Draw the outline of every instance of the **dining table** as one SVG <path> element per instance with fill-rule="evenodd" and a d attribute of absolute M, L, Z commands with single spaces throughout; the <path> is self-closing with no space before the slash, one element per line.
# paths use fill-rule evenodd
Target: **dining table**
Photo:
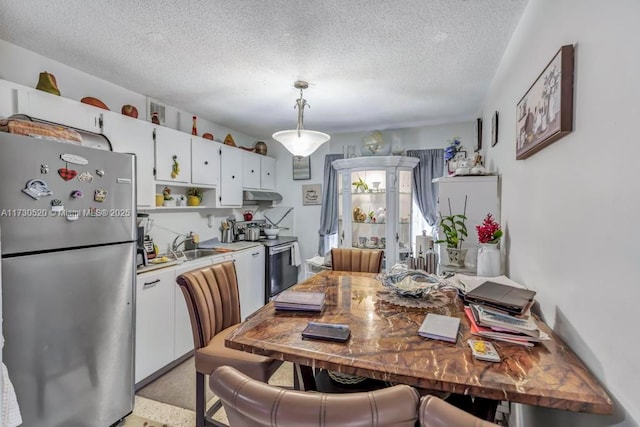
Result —
<path fill-rule="evenodd" d="M 408 384 L 419 389 L 463 395 L 495 402 L 507 401 L 571 411 L 599 414 L 612 414 L 613 402 L 597 379 L 571 349 L 538 317 L 534 316 L 539 328 L 551 337 L 530 347 L 492 340 L 501 358 L 499 363 L 474 359 L 467 340 L 479 338 L 471 335 L 469 322 L 464 313 L 464 303 L 456 289 L 438 288 L 423 298 L 406 297 L 385 286 L 377 274 L 326 270 L 308 278 L 289 289 L 300 292 L 324 292 L 326 306 L 319 312 L 275 310 L 273 300 L 255 312 L 226 338 L 225 345 L 230 348 L 263 355 L 293 363 L 302 379 L 302 388 L 313 389 L 313 374 L 321 369 L 385 381 L 391 384 Z M 456 342 L 425 338 L 417 333 L 428 312 L 459 318 L 460 322 Z M 346 343 L 304 338 L 300 335 L 309 322 L 347 324 L 352 332 Z"/>

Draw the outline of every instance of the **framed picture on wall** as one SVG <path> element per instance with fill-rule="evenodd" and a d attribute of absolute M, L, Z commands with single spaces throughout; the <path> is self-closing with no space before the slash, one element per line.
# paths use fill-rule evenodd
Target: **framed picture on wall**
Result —
<path fill-rule="evenodd" d="M 482 146 L 482 118 L 477 118 L 475 124 L 474 128 L 475 136 L 475 145 L 474 152 L 478 152 L 481 150 Z"/>
<path fill-rule="evenodd" d="M 302 187 L 303 205 L 320 205 L 322 202 L 322 184 L 309 184 L 307 185 L 303 185 Z"/>
<path fill-rule="evenodd" d="M 495 111 L 492 117 L 491 128 L 491 145 L 492 147 L 496 145 L 498 141 L 498 133 L 499 119 L 499 115 L 498 111 Z"/>
<path fill-rule="evenodd" d="M 293 156 L 292 166 L 293 174 L 293 180 L 306 180 L 311 179 L 310 162 L 310 156 L 303 157 L 299 156 Z"/>
<path fill-rule="evenodd" d="M 516 146 L 516 160 L 525 159 L 539 151 L 572 131 L 573 115 L 573 101 L 574 49 L 573 45 L 564 45 L 559 50 L 518 103 L 516 114 L 517 119 Z"/>

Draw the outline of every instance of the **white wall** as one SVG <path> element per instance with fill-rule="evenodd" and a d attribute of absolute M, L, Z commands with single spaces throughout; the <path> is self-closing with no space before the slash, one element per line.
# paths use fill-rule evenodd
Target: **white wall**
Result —
<path fill-rule="evenodd" d="M 497 167 L 502 177 L 502 225 L 506 229 L 507 273 L 514 279 L 537 291 L 537 299 L 546 321 L 579 356 L 604 385 L 614 400 L 614 416 L 597 416 L 524 406 L 517 407 L 523 426 L 637 426 L 640 419 L 640 342 L 637 338 L 637 304 L 640 299 L 638 245 L 640 235 L 637 220 L 640 209 L 640 185 L 634 160 L 640 157 L 637 127 L 640 116 L 640 57 L 638 53 L 640 2 L 633 0 L 598 1 L 594 0 L 531 0 L 505 54 L 487 96 L 483 111 L 484 123 L 489 123 L 494 110 L 500 113 L 499 144 L 484 149 L 490 167 Z M 526 160 L 515 160 L 515 115 L 517 103 L 560 47 L 566 44 L 575 44 L 575 84 L 574 131 Z M 484 139 L 488 138 L 491 126 L 485 126 Z"/>

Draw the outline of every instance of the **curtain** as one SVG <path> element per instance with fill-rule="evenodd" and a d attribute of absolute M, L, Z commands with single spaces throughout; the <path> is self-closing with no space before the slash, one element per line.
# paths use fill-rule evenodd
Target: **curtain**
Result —
<path fill-rule="evenodd" d="M 325 156 L 322 208 L 320 222 L 318 255 L 325 256 L 331 246 L 330 241 L 335 240 L 338 230 L 338 178 L 336 170 L 332 166 L 332 161 L 344 158 L 343 154 L 329 154 Z"/>
<path fill-rule="evenodd" d="M 414 197 L 421 212 L 428 224 L 432 226 L 436 223 L 437 217 L 437 203 L 436 184 L 432 183 L 432 179 L 442 176 L 444 168 L 444 149 L 429 149 L 425 150 L 407 150 L 407 156 L 415 157 L 421 160 L 413 171 L 413 179 L 412 188 Z"/>

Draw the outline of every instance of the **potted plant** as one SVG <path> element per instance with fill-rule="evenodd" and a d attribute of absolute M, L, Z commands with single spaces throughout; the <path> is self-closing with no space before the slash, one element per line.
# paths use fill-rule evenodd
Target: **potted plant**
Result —
<path fill-rule="evenodd" d="M 465 196 L 464 208 L 462 214 L 453 214 L 452 212 L 450 199 L 448 199 L 449 211 L 449 216 L 444 216 L 440 215 L 440 220 L 439 222 L 440 230 L 444 235 L 440 239 L 435 241 L 435 243 L 446 243 L 447 254 L 449 258 L 449 264 L 461 267 L 464 267 L 464 263 L 466 255 L 467 248 L 462 248 L 462 244 L 468 234 L 465 222 L 467 220 L 466 213 L 467 197 Z"/>
<path fill-rule="evenodd" d="M 203 196 L 203 191 L 201 188 L 195 187 L 189 187 L 187 190 L 187 205 L 190 206 L 198 206 L 201 204 Z"/>
<path fill-rule="evenodd" d="M 502 270 L 502 264 L 501 255 L 498 246 L 500 239 L 503 235 L 500 225 L 489 212 L 481 224 L 476 226 L 476 230 L 478 234 L 478 240 L 480 244 L 480 248 L 478 252 L 477 267 L 477 272 L 478 276 L 493 277 L 500 275 Z"/>
<path fill-rule="evenodd" d="M 162 191 L 164 201 L 163 202 L 163 206 L 168 207 L 172 207 L 176 205 L 175 201 L 172 196 L 171 193 L 171 189 L 167 187 L 164 187 L 163 192 Z"/>
<path fill-rule="evenodd" d="M 361 191 L 359 192 L 364 192 L 368 190 L 368 186 L 366 182 L 359 176 L 358 177 L 358 181 L 353 182 L 352 185 L 356 187 L 355 188 L 356 192 Z"/>

